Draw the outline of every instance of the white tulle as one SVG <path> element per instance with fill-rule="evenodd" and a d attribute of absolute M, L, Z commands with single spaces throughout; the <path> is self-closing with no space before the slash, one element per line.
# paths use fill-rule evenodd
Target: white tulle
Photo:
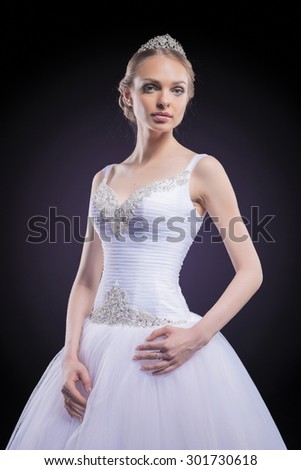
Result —
<path fill-rule="evenodd" d="M 132 361 L 136 346 L 142 343 L 154 328 L 101 324 L 92 321 L 90 317 L 85 320 L 80 347 L 80 359 L 88 368 L 93 386 L 89 396 L 81 389 L 88 398 L 88 405 L 82 422 L 70 417 L 65 409 L 61 389 L 61 350 L 49 365 L 26 405 L 8 445 L 8 449 L 203 449 L 286 449 L 285 444 L 262 398 L 236 353 L 220 332 L 205 347 L 197 352 L 182 366 L 165 375 L 157 376 L 139 370 L 140 362 Z M 95 302 L 95 308 L 103 305 L 106 294 L 116 282 L 126 294 L 129 305 L 138 310 L 146 311 L 155 317 L 163 317 L 173 321 L 184 321 L 174 326 L 188 328 L 202 319 L 197 313 L 190 311 L 181 291 L 178 281 L 182 263 L 193 240 L 188 234 L 190 227 L 187 218 L 194 208 L 189 197 L 189 175 L 194 166 L 204 155 L 195 155 L 179 180 L 165 179 L 141 189 L 126 202 L 133 202 L 130 215 L 144 218 L 150 222 L 144 233 L 149 235 L 153 232 L 152 223 L 156 217 L 165 216 L 165 221 L 160 225 L 156 241 L 148 239 L 140 243 L 132 239 L 130 225 L 125 221 L 123 236 L 126 240 L 122 242 L 111 224 L 107 223 L 106 232 L 111 235 L 110 240 L 103 241 L 104 251 L 104 269 Z M 117 197 L 104 182 L 99 188 L 98 197 L 90 201 L 90 214 L 94 220 L 96 230 L 100 234 L 105 222 L 99 215 L 100 205 L 99 195 L 106 200 L 106 204 L 120 206 Z M 176 242 L 166 240 L 167 235 L 171 236 L 166 221 L 174 216 L 182 217 L 186 235 Z M 108 165 L 105 169 L 107 175 L 112 165 Z M 179 232 L 174 232 L 173 236 L 178 236 Z"/>

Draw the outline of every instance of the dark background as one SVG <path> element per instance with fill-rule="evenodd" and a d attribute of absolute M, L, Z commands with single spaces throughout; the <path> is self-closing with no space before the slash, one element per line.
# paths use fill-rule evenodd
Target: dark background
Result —
<path fill-rule="evenodd" d="M 81 253 L 81 244 L 75 241 L 65 243 L 62 224 L 58 225 L 56 243 L 29 244 L 27 222 L 34 215 L 48 216 L 49 207 L 56 207 L 58 214 L 71 218 L 79 217 L 83 236 L 91 181 L 96 172 L 109 163 L 122 161 L 132 151 L 134 140 L 133 132 L 119 111 L 117 87 L 130 57 L 140 45 L 155 35 L 169 33 L 181 42 L 193 64 L 197 77 L 195 98 L 177 134 L 179 141 L 200 153 L 212 154 L 222 162 L 235 188 L 242 214 L 250 220 L 252 206 L 259 206 L 259 219 L 267 215 L 275 215 L 267 227 L 275 242 L 269 243 L 253 231 L 254 220 L 249 226 L 264 269 L 264 282 L 259 291 L 223 331 L 245 364 L 268 406 L 289 449 L 300 449 L 300 388 L 297 383 L 300 366 L 300 310 L 299 306 L 298 217 L 299 175 L 296 168 L 300 156 L 298 55 L 300 50 L 299 11 L 288 2 L 256 7 L 250 2 L 241 2 L 241 6 L 201 6 L 197 15 L 193 7 L 170 5 L 165 10 L 159 5 L 146 3 L 113 12 L 95 10 L 92 6 L 65 8 L 52 3 L 45 7 L 11 2 L 11 6 L 2 7 L 2 133 L 1 148 L 3 204 L 2 209 L 3 256 L 1 341 L 2 375 L 1 449 L 5 446 L 26 401 L 48 363 L 63 345 L 67 301 Z M 182 270 L 181 285 L 191 310 L 203 314 L 223 291 L 234 272 L 222 244 L 211 243 L 212 233 L 205 232 L 203 242 L 192 246 Z"/>

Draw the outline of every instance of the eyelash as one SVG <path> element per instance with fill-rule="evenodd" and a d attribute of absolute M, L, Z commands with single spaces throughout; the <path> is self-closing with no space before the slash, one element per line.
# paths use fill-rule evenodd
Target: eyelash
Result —
<path fill-rule="evenodd" d="M 151 84 L 147 84 L 143 86 L 142 89 L 144 93 L 151 93 L 153 90 L 154 89 L 158 90 L 158 87 L 155 85 Z M 180 87 L 176 86 L 178 87 L 173 88 L 172 91 L 176 91 L 176 95 L 180 95 L 184 93 L 185 92 L 184 88 Z M 151 87 L 151 91 L 150 89 Z"/>

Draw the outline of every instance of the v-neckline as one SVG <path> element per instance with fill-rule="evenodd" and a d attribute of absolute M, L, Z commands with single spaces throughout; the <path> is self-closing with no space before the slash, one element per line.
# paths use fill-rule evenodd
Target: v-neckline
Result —
<path fill-rule="evenodd" d="M 129 195 L 124 201 L 120 201 L 120 200 L 115 190 L 104 181 L 103 180 L 103 185 L 109 190 L 114 197 L 119 207 L 121 207 L 130 201 L 135 195 L 140 193 L 140 192 L 150 188 L 157 184 L 159 184 L 178 178 L 180 178 L 189 170 L 185 169 L 182 173 L 173 176 L 155 180 L 152 182 L 141 186 L 137 188 L 129 194 Z"/>
<path fill-rule="evenodd" d="M 184 170 L 179 174 L 172 176 L 154 180 L 154 181 L 141 186 L 132 191 L 124 201 L 121 201 L 115 190 L 109 185 L 107 183 L 107 179 L 112 168 L 114 164 L 111 164 L 111 166 L 108 172 L 102 181 L 102 183 L 111 193 L 115 199 L 118 205 L 118 207 L 121 207 L 131 200 L 134 196 L 143 190 L 143 191 L 157 184 L 160 184 L 177 178 L 181 178 L 183 176 L 185 172 L 189 171 L 188 169 L 190 165 L 196 156 L 200 155 L 199 154 L 195 154 L 191 159 L 190 161 Z"/>

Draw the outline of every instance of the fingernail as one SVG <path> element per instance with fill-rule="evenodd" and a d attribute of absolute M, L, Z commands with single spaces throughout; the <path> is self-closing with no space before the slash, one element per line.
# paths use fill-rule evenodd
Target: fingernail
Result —
<path fill-rule="evenodd" d="M 137 356 L 132 356 L 134 357 L 131 359 L 136 360 L 139 358 Z"/>
<path fill-rule="evenodd" d="M 88 391 L 90 393 L 92 390 L 91 386 L 90 385 L 87 389 L 87 393 Z"/>

